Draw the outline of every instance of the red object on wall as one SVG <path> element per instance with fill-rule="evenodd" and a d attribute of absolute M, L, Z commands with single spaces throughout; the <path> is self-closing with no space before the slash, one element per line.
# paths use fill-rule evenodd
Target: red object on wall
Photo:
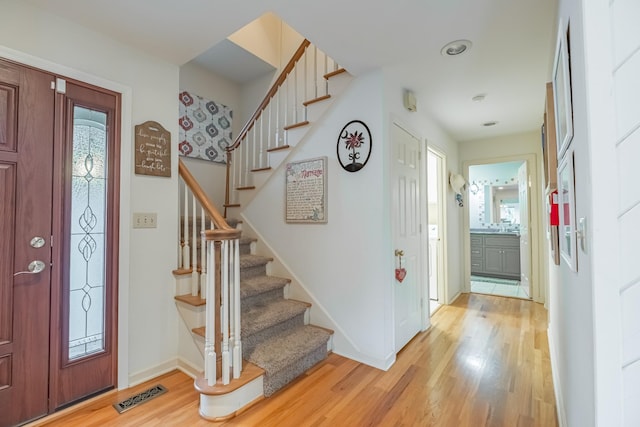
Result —
<path fill-rule="evenodd" d="M 559 226 L 558 197 L 558 191 L 556 190 L 551 192 L 549 196 L 550 212 L 550 226 Z"/>

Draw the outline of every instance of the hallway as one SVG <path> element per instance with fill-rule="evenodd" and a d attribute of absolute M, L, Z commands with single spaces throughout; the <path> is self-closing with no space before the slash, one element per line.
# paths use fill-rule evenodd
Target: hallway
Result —
<path fill-rule="evenodd" d="M 472 427 L 481 426 L 530 426 L 557 427 L 555 402 L 547 341 L 547 313 L 542 305 L 526 300 L 464 293 L 453 305 L 441 307 L 432 318 L 432 328 L 413 339 L 399 354 L 396 362 L 389 371 L 384 372 L 333 354 L 300 379 L 270 398 L 260 402 L 234 419 L 221 423 L 209 423 L 198 416 L 198 396 L 192 386 L 192 380 L 182 373 L 174 372 L 130 390 L 113 393 L 46 425 L 83 426 L 195 425 L 258 426 L 397 426 Z M 111 404 L 161 382 L 169 392 L 119 416 Z"/>

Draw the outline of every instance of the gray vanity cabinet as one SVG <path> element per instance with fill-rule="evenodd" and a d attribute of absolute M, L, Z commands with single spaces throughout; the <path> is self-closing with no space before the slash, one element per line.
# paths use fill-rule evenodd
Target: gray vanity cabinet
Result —
<path fill-rule="evenodd" d="M 471 273 L 475 275 L 507 278 L 520 280 L 520 260 L 519 237 L 515 235 L 501 234 L 471 234 Z"/>

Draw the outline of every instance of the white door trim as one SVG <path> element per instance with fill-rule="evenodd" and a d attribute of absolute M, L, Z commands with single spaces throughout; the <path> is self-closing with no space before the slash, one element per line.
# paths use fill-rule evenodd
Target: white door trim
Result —
<path fill-rule="evenodd" d="M 442 275 L 439 279 L 438 291 L 439 295 L 438 302 L 441 304 L 450 304 L 448 285 L 448 265 L 447 248 L 448 244 L 447 221 L 447 205 L 446 201 L 447 189 L 447 157 L 444 151 L 430 144 L 427 139 L 426 144 L 426 151 L 427 155 L 429 151 L 441 159 L 441 167 L 439 179 L 438 196 L 439 202 L 438 207 L 439 223 L 442 252 L 441 257 Z M 425 155 L 425 176 L 427 176 L 426 170 L 426 166 L 428 158 Z M 428 243 L 428 234 L 426 237 Z"/>

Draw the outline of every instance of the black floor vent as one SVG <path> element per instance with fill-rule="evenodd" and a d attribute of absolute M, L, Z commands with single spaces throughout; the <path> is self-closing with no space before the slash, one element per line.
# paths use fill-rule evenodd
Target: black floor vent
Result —
<path fill-rule="evenodd" d="M 120 414 L 132 408 L 148 401 L 167 392 L 167 388 L 159 384 L 149 389 L 128 398 L 121 402 L 114 404 L 113 406 L 116 410 Z"/>

